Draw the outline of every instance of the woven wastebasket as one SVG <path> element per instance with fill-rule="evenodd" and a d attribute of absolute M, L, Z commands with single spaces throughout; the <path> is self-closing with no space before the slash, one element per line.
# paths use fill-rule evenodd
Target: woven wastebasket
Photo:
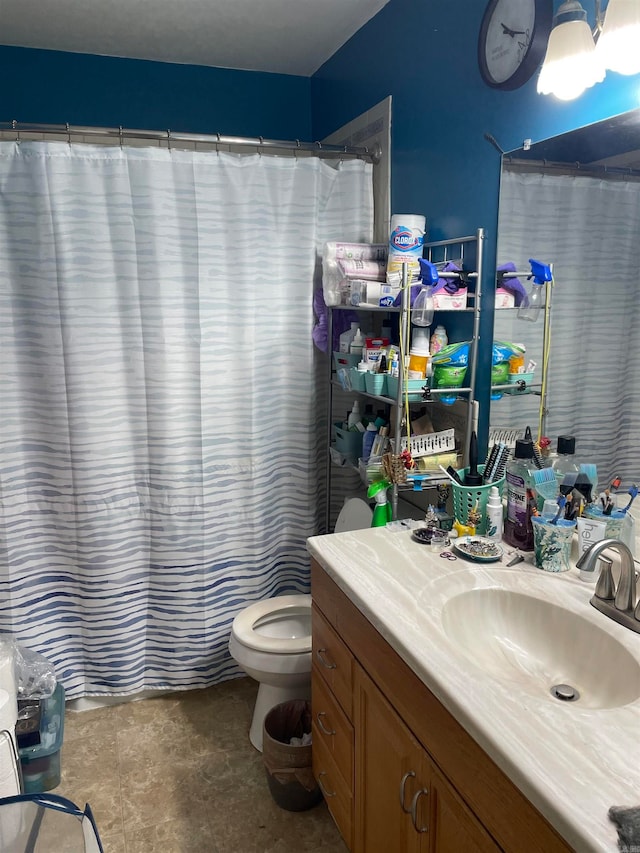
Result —
<path fill-rule="evenodd" d="M 289 811 L 301 811 L 313 808 L 322 798 L 322 794 L 313 776 L 312 767 L 312 744 L 300 745 L 290 744 L 292 738 L 302 739 L 304 735 L 311 733 L 311 703 L 307 700 L 290 700 L 273 707 L 265 717 L 263 735 L 263 759 L 270 791 L 275 801 L 280 807 Z"/>

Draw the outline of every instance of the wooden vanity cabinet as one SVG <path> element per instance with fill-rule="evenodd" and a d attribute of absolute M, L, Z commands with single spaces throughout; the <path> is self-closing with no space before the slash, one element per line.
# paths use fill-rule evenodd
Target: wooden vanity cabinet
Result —
<path fill-rule="evenodd" d="M 398 655 L 316 561 L 312 560 L 313 636 L 312 697 L 313 725 L 313 769 L 331 812 L 351 853 L 568 853 L 572 850 Z"/>

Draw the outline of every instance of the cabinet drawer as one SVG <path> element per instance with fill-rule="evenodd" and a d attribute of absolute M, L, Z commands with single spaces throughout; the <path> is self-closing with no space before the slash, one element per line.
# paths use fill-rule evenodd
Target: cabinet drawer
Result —
<path fill-rule="evenodd" d="M 316 729 L 314 727 L 314 739 L 312 749 L 312 761 L 314 775 L 321 789 L 330 812 L 348 848 L 352 850 L 353 804 L 352 790 L 348 787 L 325 744 L 322 740 L 315 740 Z"/>
<path fill-rule="evenodd" d="M 312 672 L 312 729 L 314 746 L 321 741 L 331 755 L 348 788 L 353 790 L 353 745 L 354 741 L 353 727 L 329 690 L 320 674 L 315 663 Z"/>
<path fill-rule="evenodd" d="M 341 640 L 319 609 L 315 605 L 312 609 L 312 656 L 314 665 L 350 720 L 352 713 L 353 658 L 348 648 Z"/>

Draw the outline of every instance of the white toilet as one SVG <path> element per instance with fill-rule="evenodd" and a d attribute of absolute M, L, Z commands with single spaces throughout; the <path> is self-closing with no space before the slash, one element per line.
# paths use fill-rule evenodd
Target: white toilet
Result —
<path fill-rule="evenodd" d="M 260 682 L 249 735 L 251 743 L 261 752 L 262 746 L 264 718 L 271 708 L 280 703 L 294 699 L 310 699 L 311 689 L 311 595 L 300 594 L 278 596 L 251 604 L 234 618 L 229 644 L 229 651 L 232 657 L 248 675 Z M 371 526 L 372 511 L 364 500 L 354 498 L 346 501 L 336 523 L 335 532 L 359 529 Z"/>

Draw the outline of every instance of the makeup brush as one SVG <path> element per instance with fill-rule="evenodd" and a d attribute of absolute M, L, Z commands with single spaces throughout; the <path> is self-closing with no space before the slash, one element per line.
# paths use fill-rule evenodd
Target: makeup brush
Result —
<path fill-rule="evenodd" d="M 464 486 L 483 486 L 483 476 L 477 471 L 478 459 L 478 452 L 476 431 L 472 431 L 469 446 L 469 471 L 465 474 L 464 481 Z"/>

